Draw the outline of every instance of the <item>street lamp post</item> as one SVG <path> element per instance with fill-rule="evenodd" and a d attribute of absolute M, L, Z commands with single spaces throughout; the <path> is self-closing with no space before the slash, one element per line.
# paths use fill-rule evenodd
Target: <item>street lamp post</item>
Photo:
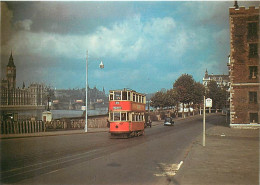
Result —
<path fill-rule="evenodd" d="M 84 127 L 85 132 L 88 132 L 88 116 L 87 112 L 88 108 L 87 109 L 88 99 L 87 101 L 88 97 L 88 51 L 87 49 L 86 56 L 86 102 L 85 102 L 86 104 L 85 109 L 86 113 L 85 122 L 85 129 Z M 99 66 L 102 70 L 104 67 L 104 65 L 102 61 L 101 62 Z"/>

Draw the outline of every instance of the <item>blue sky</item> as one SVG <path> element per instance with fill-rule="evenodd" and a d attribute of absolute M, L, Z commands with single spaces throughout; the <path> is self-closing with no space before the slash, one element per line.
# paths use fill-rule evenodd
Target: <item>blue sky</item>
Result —
<path fill-rule="evenodd" d="M 105 2 L 89 2 L 1 2 L 1 14 L 2 18 L 1 25 L 1 77 L 5 77 L 5 68 L 12 49 L 14 61 L 17 68 L 17 85 L 21 87 L 23 81 L 27 85 L 33 82 L 42 82 L 58 89 L 85 88 L 86 62 L 86 50 L 89 54 L 88 83 L 91 88 L 95 86 L 100 90 L 104 87 L 106 91 L 114 89 L 130 88 L 143 93 L 151 93 L 163 89 L 170 89 L 177 78 L 183 73 L 191 74 L 196 81 L 201 81 L 207 67 L 209 73 L 218 74 L 228 74 L 227 63 L 230 50 L 229 31 L 229 7 L 233 7 L 234 1 L 201 2 L 191 1 L 169 1 Z M 259 6 L 259 2 L 238 2 L 239 6 Z M 99 69 L 100 59 L 105 64 L 105 69 Z"/>

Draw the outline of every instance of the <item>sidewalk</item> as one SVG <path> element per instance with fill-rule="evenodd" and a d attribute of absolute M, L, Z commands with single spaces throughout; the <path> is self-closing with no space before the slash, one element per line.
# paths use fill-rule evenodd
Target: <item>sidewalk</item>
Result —
<path fill-rule="evenodd" d="M 240 129 L 232 129 L 228 127 L 218 125 L 210 128 L 206 131 L 206 146 L 202 147 L 202 135 L 200 135 L 192 145 L 188 154 L 184 161 L 183 165 L 174 178 L 175 184 L 188 185 L 259 185 L 259 129 L 250 130 Z"/>
<path fill-rule="evenodd" d="M 87 133 L 83 130 L 85 129 L 77 130 L 67 130 L 57 131 L 39 132 L 35 133 L 19 134 L 8 134 L 0 135 L 0 139 L 5 139 L 18 138 L 31 137 L 35 137 L 52 136 L 61 135 L 78 134 L 83 134 L 99 132 L 109 132 L 109 129 L 107 128 L 88 128 L 88 132 Z"/>

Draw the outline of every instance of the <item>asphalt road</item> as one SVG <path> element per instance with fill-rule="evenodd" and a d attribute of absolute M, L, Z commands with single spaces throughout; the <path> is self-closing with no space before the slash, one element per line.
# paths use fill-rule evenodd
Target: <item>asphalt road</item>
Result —
<path fill-rule="evenodd" d="M 187 155 L 194 140 L 202 131 L 202 117 L 197 117 L 199 116 L 177 121 L 173 127 L 160 125 L 154 126 L 145 130 L 145 136 L 127 139 L 109 139 L 109 133 L 105 132 L 55 136 L 11 139 L 0 140 L 1 152 L 1 184 L 64 184 L 92 184 L 96 184 L 100 185 L 105 184 L 168 184 L 174 181 L 174 173 L 176 173 Z M 207 116 L 207 128 L 221 121 L 225 121 L 225 117 L 218 115 Z"/>

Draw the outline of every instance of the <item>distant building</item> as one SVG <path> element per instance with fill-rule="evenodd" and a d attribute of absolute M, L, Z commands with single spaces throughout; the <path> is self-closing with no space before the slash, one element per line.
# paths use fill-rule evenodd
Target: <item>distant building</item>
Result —
<path fill-rule="evenodd" d="M 9 58 L 9 61 L 6 68 L 6 79 L 2 79 L 1 83 L 0 100 L 0 104 L 1 106 L 20 105 L 32 105 L 39 106 L 44 104 L 44 97 L 45 88 L 43 84 L 34 83 L 28 86 L 30 87 L 26 88 L 25 87 L 24 82 L 22 88 L 16 88 L 16 67 L 14 63 L 12 52 Z"/>
<path fill-rule="evenodd" d="M 206 68 L 205 75 L 203 78 L 203 85 L 207 88 L 208 85 L 210 81 L 216 81 L 216 82 L 218 86 L 219 87 L 228 89 L 230 81 L 229 79 L 229 75 L 212 75 L 214 74 L 209 75 L 207 70 Z"/>
<path fill-rule="evenodd" d="M 260 114 L 259 109 L 260 95 L 259 88 L 260 90 L 259 75 L 259 7 L 250 7 L 247 9 L 244 7 L 239 7 L 236 3 L 236 7 L 229 8 L 230 30 L 230 59 L 228 63 L 230 78 L 230 126 L 251 126 L 259 126 L 259 116 Z"/>

